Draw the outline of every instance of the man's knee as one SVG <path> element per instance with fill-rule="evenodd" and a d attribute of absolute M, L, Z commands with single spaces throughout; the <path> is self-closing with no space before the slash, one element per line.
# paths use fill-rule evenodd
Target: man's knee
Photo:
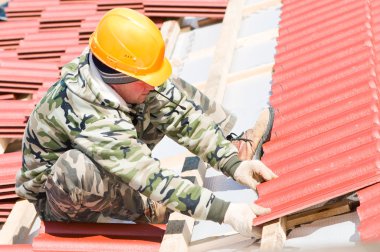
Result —
<path fill-rule="evenodd" d="M 90 192 L 93 190 L 95 184 L 102 183 L 102 175 L 100 171 L 94 163 L 85 154 L 78 150 L 73 149 L 68 151 L 61 155 L 53 167 L 52 174 L 52 180 L 56 183 L 60 185 L 65 191 L 78 190 L 78 189 Z"/>

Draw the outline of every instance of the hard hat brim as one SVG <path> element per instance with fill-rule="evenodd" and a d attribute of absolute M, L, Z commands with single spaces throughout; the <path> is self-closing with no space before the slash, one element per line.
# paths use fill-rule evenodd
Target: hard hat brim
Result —
<path fill-rule="evenodd" d="M 161 66 L 157 71 L 148 73 L 143 75 L 135 75 L 130 73 L 124 72 L 126 74 L 143 81 L 148 84 L 155 87 L 161 85 L 169 78 L 172 73 L 172 68 L 170 63 L 168 59 L 165 57 Z"/>

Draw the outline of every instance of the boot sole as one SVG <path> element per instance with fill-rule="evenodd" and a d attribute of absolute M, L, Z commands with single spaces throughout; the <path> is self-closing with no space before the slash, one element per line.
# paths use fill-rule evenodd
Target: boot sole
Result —
<path fill-rule="evenodd" d="M 266 129 L 257 146 L 256 149 L 253 159 L 261 159 L 261 158 L 263 154 L 263 144 L 269 140 L 271 136 L 271 131 L 273 126 L 274 118 L 275 112 L 274 114 L 274 109 L 271 107 L 269 107 L 269 118 L 268 123 Z"/>

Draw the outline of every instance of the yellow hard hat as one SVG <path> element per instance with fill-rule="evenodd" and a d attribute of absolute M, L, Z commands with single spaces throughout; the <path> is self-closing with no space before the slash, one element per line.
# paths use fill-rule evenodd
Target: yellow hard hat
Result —
<path fill-rule="evenodd" d="M 90 38 L 89 45 L 92 52 L 98 59 L 111 68 L 130 76 L 143 81 L 152 86 L 158 86 L 164 83 L 170 77 L 172 70 L 171 66 L 165 55 L 165 45 L 161 33 L 155 24 L 147 17 L 134 10 L 126 8 L 116 8 L 107 12 L 101 19 L 98 24 L 96 29 Z"/>

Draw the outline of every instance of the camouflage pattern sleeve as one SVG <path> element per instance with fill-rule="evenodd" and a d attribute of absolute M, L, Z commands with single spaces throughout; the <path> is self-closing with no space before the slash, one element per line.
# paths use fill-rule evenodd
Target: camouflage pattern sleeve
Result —
<path fill-rule="evenodd" d="M 197 108 L 199 108 L 217 124 L 225 136 L 232 132 L 231 131 L 235 124 L 237 120 L 236 116 L 229 111 L 221 105 L 211 99 L 194 86 L 182 79 L 178 77 L 172 77 L 172 81 L 175 86 L 188 97 L 191 101 L 195 103 Z"/>
<path fill-rule="evenodd" d="M 206 219 L 221 222 L 229 203 L 215 197 L 212 192 L 207 189 L 195 185 L 189 181 L 180 177 L 171 170 L 160 168 L 160 162 L 151 157 L 151 150 L 142 141 L 137 138 L 137 133 L 129 118 L 114 118 L 110 117 L 97 120 L 87 126 L 75 139 L 75 147 L 85 153 L 93 160 L 107 171 L 126 183 L 134 189 L 148 197 L 165 205 L 171 209 L 193 217 L 199 219 Z"/>
<path fill-rule="evenodd" d="M 232 145 L 230 141 L 226 140 L 219 126 L 208 116 L 203 113 L 202 107 L 198 106 L 194 101 L 190 99 L 174 85 L 173 81 L 179 81 L 171 79 L 163 85 L 158 87 L 157 91 L 167 96 L 170 100 L 161 98 L 158 94 L 152 93 L 147 102 L 149 106 L 151 117 L 151 122 L 160 130 L 175 141 L 185 147 L 190 151 L 215 168 L 221 171 L 228 176 L 232 176 L 237 167 L 241 162 L 237 156 L 237 149 Z"/>

